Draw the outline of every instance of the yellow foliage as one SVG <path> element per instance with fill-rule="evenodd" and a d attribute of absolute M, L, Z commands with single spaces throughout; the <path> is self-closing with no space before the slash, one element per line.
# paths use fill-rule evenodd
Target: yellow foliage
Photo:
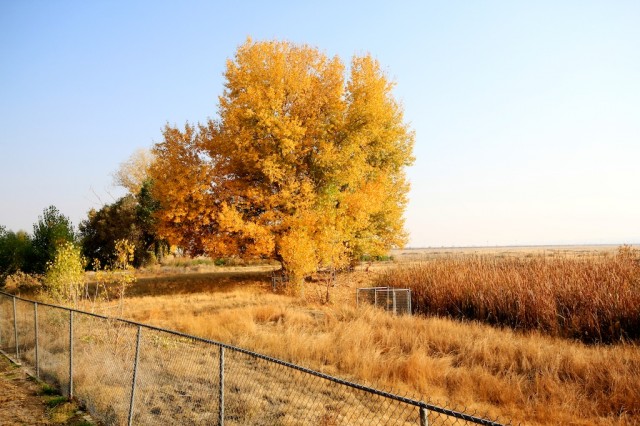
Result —
<path fill-rule="evenodd" d="M 113 176 L 115 185 L 121 186 L 128 190 L 130 194 L 135 195 L 139 193 L 145 180 L 148 179 L 149 171 L 155 159 L 153 155 L 149 150 L 143 149 L 139 149 L 134 152 L 128 160 L 120 164 L 120 166 Z"/>
<path fill-rule="evenodd" d="M 318 263 L 316 256 L 316 244 L 312 237 L 301 227 L 297 227 L 284 234 L 279 240 L 279 248 L 283 261 L 283 265 L 286 270 L 291 271 L 291 279 L 296 291 L 301 290 L 298 287 L 302 285 L 302 279 L 307 275 L 315 271 Z"/>
<path fill-rule="evenodd" d="M 154 183 L 154 195 L 162 204 L 158 219 L 161 235 L 193 254 L 207 253 L 212 256 L 270 257 L 278 259 L 293 276 L 301 277 L 321 266 L 338 267 L 363 254 L 382 254 L 393 246 L 402 246 L 406 239 L 403 216 L 408 188 L 403 169 L 412 163 L 413 134 L 403 120 L 402 109 L 392 96 L 393 85 L 382 72 L 377 61 L 368 55 L 354 58 L 351 64 L 349 79 L 345 82 L 345 66 L 338 57 L 331 58 L 312 47 L 277 41 L 257 42 L 248 39 L 227 63 L 225 89 L 219 100 L 218 119 L 196 127 L 186 124 L 184 131 L 166 126 L 163 141 L 154 148 L 156 160 L 149 173 Z"/>
<path fill-rule="evenodd" d="M 85 259 L 82 257 L 80 248 L 74 244 L 69 242 L 64 242 L 57 247 L 54 260 L 48 263 L 46 272 L 44 278 L 44 288 L 47 293 L 56 300 L 70 303 L 76 306 L 82 295 L 82 290 L 84 282 L 84 271 Z"/>

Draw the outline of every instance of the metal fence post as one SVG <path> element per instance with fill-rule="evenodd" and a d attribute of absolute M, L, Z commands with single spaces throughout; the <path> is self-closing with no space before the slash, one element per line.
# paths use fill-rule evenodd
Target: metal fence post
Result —
<path fill-rule="evenodd" d="M 16 360 L 19 361 L 19 351 L 18 336 L 16 306 L 16 298 L 17 297 L 13 296 L 13 306 L 14 326 L 15 347 L 16 351 Z"/>
<path fill-rule="evenodd" d="M 428 426 L 428 420 L 427 409 L 424 407 L 420 407 L 420 425 L 423 426 Z"/>
<path fill-rule="evenodd" d="M 35 345 L 34 343 L 35 349 L 35 369 L 36 377 L 39 378 L 39 348 L 38 325 L 38 303 L 34 301 L 34 319 Z"/>
<path fill-rule="evenodd" d="M 69 321 L 69 399 L 73 399 L 73 312 L 74 311 L 70 310 Z"/>
<path fill-rule="evenodd" d="M 136 345 L 132 383 L 130 402 L 129 414 L 128 421 L 128 425 L 130 426 L 132 425 L 134 405 L 134 401 L 136 385 L 137 372 L 138 368 L 141 333 L 142 326 L 138 325 Z"/>
<path fill-rule="evenodd" d="M 219 364 L 219 426 L 224 426 L 224 347 L 220 347 Z"/>
<path fill-rule="evenodd" d="M 3 330 L 0 326 L 0 349 L 2 349 L 3 348 L 2 341 Z M 3 310 L 1 303 L 0 305 L 0 321 L 2 321 L 4 319 L 3 314 L 4 308 Z M 4 295 L 1 296 L 4 297 Z"/>

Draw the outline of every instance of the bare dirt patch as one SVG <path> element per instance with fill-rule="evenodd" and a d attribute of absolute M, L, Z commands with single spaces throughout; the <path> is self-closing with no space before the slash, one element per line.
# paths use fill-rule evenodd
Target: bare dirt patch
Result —
<path fill-rule="evenodd" d="M 39 386 L 34 381 L 30 379 L 22 369 L 14 365 L 8 360 L 4 356 L 0 355 L 0 425 L 49 425 L 53 424 L 50 419 L 43 401 L 38 395 Z"/>
<path fill-rule="evenodd" d="M 12 363 L 4 356 L 0 354 L 0 426 L 19 425 L 55 425 L 78 426 L 88 426 L 96 424 L 88 414 L 79 408 L 77 403 L 59 395 L 56 389 L 31 377 L 25 369 Z"/>

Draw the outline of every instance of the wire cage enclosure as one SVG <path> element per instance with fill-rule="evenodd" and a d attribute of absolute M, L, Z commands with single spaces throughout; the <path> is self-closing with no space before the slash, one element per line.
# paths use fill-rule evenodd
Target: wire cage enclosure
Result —
<path fill-rule="evenodd" d="M 397 315 L 404 314 L 411 315 L 412 311 L 411 304 L 411 289 L 402 289 L 390 287 L 372 287 L 370 288 L 358 288 L 356 293 L 357 305 L 366 304 L 371 304 L 377 307 L 380 307 L 387 311 Z"/>
<path fill-rule="evenodd" d="M 281 270 L 274 270 L 271 275 L 272 287 L 273 292 L 278 292 L 276 291 L 282 290 L 286 287 L 289 281 L 289 276 Z"/>

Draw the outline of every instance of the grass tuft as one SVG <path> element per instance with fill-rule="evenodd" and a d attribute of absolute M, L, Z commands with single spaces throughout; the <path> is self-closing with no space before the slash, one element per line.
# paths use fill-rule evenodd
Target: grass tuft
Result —
<path fill-rule="evenodd" d="M 66 397 L 62 396 L 51 396 L 45 400 L 45 404 L 50 408 L 54 408 L 67 402 L 68 400 Z"/>

